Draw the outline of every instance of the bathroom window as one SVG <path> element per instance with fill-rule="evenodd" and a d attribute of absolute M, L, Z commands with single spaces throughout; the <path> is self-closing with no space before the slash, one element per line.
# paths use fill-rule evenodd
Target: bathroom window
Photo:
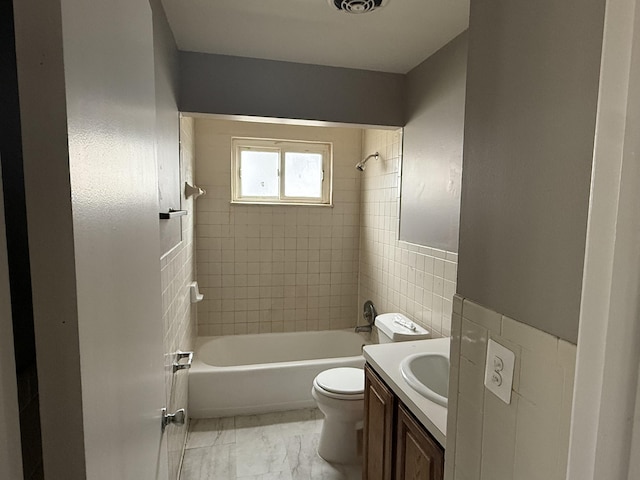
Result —
<path fill-rule="evenodd" d="M 232 138 L 232 203 L 286 204 L 299 205 L 331 205 L 331 185 L 332 147 L 330 143 L 244 138 Z"/>

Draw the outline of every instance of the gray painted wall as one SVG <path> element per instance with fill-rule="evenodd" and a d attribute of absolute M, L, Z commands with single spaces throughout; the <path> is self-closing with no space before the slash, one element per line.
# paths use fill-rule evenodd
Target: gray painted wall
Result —
<path fill-rule="evenodd" d="M 402 179 L 400 213 L 400 240 L 454 252 L 458 251 L 458 232 L 460 212 L 460 188 L 462 172 L 462 157 L 467 51 L 467 36 L 464 32 L 407 74 L 406 117 L 403 138 Z"/>
<path fill-rule="evenodd" d="M 181 209 L 181 193 L 179 147 L 179 116 L 177 106 L 178 82 L 178 50 L 163 9 L 160 0 L 150 0 L 153 16 L 154 62 L 155 72 L 156 116 L 156 152 L 158 167 L 158 182 L 159 212 L 167 212 L 170 208 Z M 178 218 L 160 221 L 160 255 L 167 252 L 181 241 L 181 224 L 182 218 Z"/>
<path fill-rule="evenodd" d="M 179 109 L 183 112 L 258 116 L 386 126 L 400 126 L 404 125 L 403 106 L 404 75 L 351 69 L 189 52 L 180 52 L 180 82 Z"/>
<path fill-rule="evenodd" d="M 577 336 L 587 216 L 605 0 L 537 1 L 513 0 L 508 2 L 471 2 L 470 24 L 459 257 L 458 293 L 503 314 L 575 343 Z"/>

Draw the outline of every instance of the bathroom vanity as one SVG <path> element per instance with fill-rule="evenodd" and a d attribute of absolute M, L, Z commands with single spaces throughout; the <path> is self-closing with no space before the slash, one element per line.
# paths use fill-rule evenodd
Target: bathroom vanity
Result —
<path fill-rule="evenodd" d="M 364 354 L 367 361 L 365 368 L 364 426 L 363 447 L 363 480 L 442 480 L 444 473 L 444 455 L 447 409 L 425 398 L 410 387 L 403 377 L 400 368 L 401 361 L 409 355 L 430 351 L 448 352 L 450 339 L 438 339 L 379 345 L 365 346 Z"/>

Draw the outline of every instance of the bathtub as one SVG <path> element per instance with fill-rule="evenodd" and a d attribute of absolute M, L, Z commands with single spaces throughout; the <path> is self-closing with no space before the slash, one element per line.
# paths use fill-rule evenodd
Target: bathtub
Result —
<path fill-rule="evenodd" d="M 193 418 L 204 418 L 263 413 L 312 407 L 315 403 L 311 395 L 312 382 L 315 376 L 323 370 L 338 367 L 363 367 L 365 362 L 361 346 L 370 343 L 366 337 L 350 331 L 325 331 L 255 334 L 217 337 L 198 337 L 193 362 L 189 372 L 189 415 Z"/>

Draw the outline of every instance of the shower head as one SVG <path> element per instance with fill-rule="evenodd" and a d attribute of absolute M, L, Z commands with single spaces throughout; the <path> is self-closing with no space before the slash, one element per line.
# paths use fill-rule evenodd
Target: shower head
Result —
<path fill-rule="evenodd" d="M 379 157 L 379 153 L 375 151 L 375 153 L 368 156 L 363 160 L 362 161 L 357 163 L 355 167 L 356 169 L 360 171 L 364 171 L 365 170 L 365 166 L 367 162 L 370 158 L 375 157 L 376 161 Z"/>

